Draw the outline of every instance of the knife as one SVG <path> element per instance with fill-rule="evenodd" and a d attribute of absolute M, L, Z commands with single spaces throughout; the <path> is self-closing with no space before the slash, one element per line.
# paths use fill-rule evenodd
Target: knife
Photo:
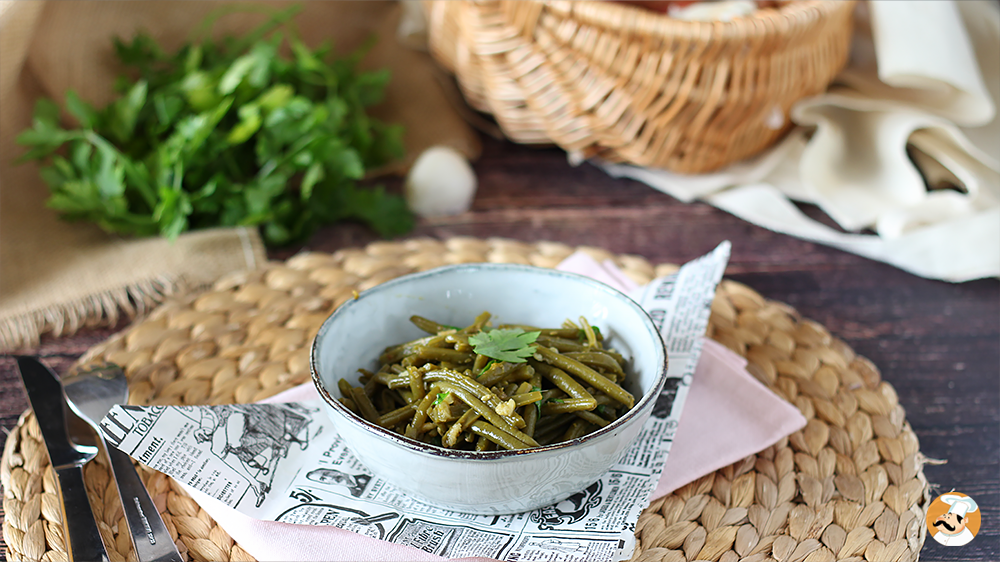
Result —
<path fill-rule="evenodd" d="M 84 485 L 83 465 L 95 457 L 98 451 L 95 440 L 93 445 L 76 443 L 70 437 L 70 422 L 74 429 L 87 426 L 86 435 L 93 435 L 92 430 L 68 410 L 59 378 L 48 368 L 34 357 L 16 356 L 19 372 L 47 448 L 52 466 L 57 476 L 62 503 L 63 519 L 68 538 L 68 560 L 110 562 Z"/>

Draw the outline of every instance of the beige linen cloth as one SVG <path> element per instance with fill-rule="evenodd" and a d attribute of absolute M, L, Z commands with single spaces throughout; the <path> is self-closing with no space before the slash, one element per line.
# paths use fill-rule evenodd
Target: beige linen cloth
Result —
<path fill-rule="evenodd" d="M 1000 14 L 994 1 L 909 1 L 886 0 L 859 4 L 850 63 L 827 93 L 801 101 L 787 118 L 799 125 L 782 143 L 757 157 L 712 174 L 689 176 L 625 165 L 600 164 L 609 174 L 634 178 L 687 202 L 699 198 L 757 225 L 888 263 L 920 276 L 956 282 L 1000 275 L 1000 118 Z M 792 201 L 816 204 L 841 227 L 836 230 L 803 214 Z M 924 176 L 933 187 L 952 183 L 961 189 L 926 189 Z"/>
<path fill-rule="evenodd" d="M 120 2 L 0 0 L 0 352 L 34 344 L 42 333 L 67 334 L 84 324 L 115 323 L 120 313 L 134 315 L 183 285 L 195 286 L 211 282 L 223 273 L 257 267 L 267 258 L 255 229 L 216 229 L 184 234 L 174 244 L 159 238 L 134 239 L 110 235 L 89 224 L 63 222 L 43 205 L 49 194 L 34 164 L 14 165 L 14 160 L 23 151 L 13 143 L 15 135 L 30 124 L 34 99 L 43 94 L 62 104 L 67 87 L 75 89 L 84 99 L 103 106 L 111 97 L 113 80 L 119 73 L 110 38 L 116 35 L 127 38 L 143 28 L 170 50 L 182 44 L 208 13 L 224 6 L 227 2 Z M 363 63 L 367 67 L 389 67 L 393 74 L 384 102 L 376 111 L 382 119 L 405 125 L 408 161 L 433 144 L 448 144 L 474 159 L 479 153 L 478 139 L 452 109 L 446 87 L 436 79 L 429 56 L 400 46 L 395 38 L 399 9 L 397 2 L 311 2 L 306 2 L 296 21 L 305 42 L 313 46 L 328 38 L 342 54 L 354 49 L 373 33 L 381 39 Z M 214 29 L 215 34 L 243 32 L 265 21 L 264 14 L 243 12 L 222 17 Z M 269 2 L 272 7 L 287 8 L 289 3 Z"/>

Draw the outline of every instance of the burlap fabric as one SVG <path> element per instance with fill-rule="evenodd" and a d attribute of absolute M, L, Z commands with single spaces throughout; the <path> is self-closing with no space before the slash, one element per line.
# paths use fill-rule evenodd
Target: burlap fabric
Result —
<path fill-rule="evenodd" d="M 750 372 L 777 394 L 799 408 L 808 421 L 806 427 L 763 451 L 708 475 L 652 503 L 638 521 L 635 560 L 679 562 L 685 560 L 811 562 L 841 560 L 878 562 L 915 561 L 925 539 L 924 509 L 930 497 L 918 443 L 892 386 L 881 379 L 877 368 L 818 323 L 802 318 L 789 305 L 767 300 L 744 285 L 724 279 L 713 302 L 708 335 L 748 359 Z M 309 380 L 308 345 L 328 313 L 360 291 L 409 272 L 460 262 L 514 262 L 552 268 L 576 249 L 563 244 L 453 238 L 446 241 L 419 239 L 339 251 L 333 254 L 307 253 L 253 272 L 226 276 L 210 290 L 177 295 L 143 320 L 84 355 L 79 364 L 105 360 L 123 364 L 130 379 L 131 404 L 216 404 L 257 401 Z M 8 438 L 0 465 L 6 516 L 2 531 L 12 557 L 33 560 L 65 560 L 65 546 L 55 480 L 33 416 L 29 410 Z M 252 560 L 176 483 L 159 473 L 143 468 L 143 477 L 180 549 L 192 560 Z M 113 560 L 134 560 L 117 493 L 102 456 L 85 469 L 88 492 Z M 581 248 L 600 260 L 611 259 L 631 278 L 640 284 L 676 269 L 673 265 L 653 265 L 639 256 L 614 255 L 597 248 Z"/>
<path fill-rule="evenodd" d="M 15 166 L 13 161 L 21 152 L 14 143 L 14 136 L 30 124 L 34 100 L 42 94 L 62 103 L 67 89 L 72 87 L 83 99 L 102 105 L 111 98 L 113 80 L 119 73 L 111 42 L 113 36 L 129 37 L 142 28 L 171 50 L 187 40 L 204 16 L 230 2 L 120 2 L 0 0 L 0 253 L 0 352 L 34 343 L 42 332 L 66 333 L 84 324 L 116 322 L 118 313 L 135 314 L 180 287 L 210 283 L 223 273 L 256 268 L 265 258 L 256 230 L 224 229 L 183 235 L 175 244 L 156 238 L 137 240 L 108 235 L 92 225 L 65 223 L 43 205 L 49 193 L 33 164 Z M 394 2 L 307 2 L 295 21 L 308 45 L 315 45 L 329 38 L 341 53 L 351 51 L 374 33 L 380 41 L 363 63 L 368 67 L 388 67 L 393 75 L 383 104 L 375 111 L 383 120 L 404 124 L 408 156 L 400 170 L 426 147 L 436 144 L 450 145 L 474 159 L 479 153 L 478 139 L 452 108 L 446 85 L 437 79 L 429 55 L 403 48 L 395 39 L 400 6 Z M 216 34 L 239 33 L 264 22 L 263 14 L 243 12 L 224 16 L 215 28 Z M 270 6 L 289 7 L 288 3 L 268 2 Z"/>

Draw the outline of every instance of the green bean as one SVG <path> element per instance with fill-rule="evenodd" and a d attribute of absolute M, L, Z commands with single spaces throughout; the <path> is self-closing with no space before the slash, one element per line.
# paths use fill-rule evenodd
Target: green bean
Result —
<path fill-rule="evenodd" d="M 568 441 L 580 437 L 589 433 L 588 428 L 589 422 L 579 419 L 570 424 L 570 425 L 559 441 Z"/>
<path fill-rule="evenodd" d="M 483 326 L 487 324 L 492 316 L 489 312 L 483 312 L 474 319 L 473 323 L 469 326 L 460 331 L 466 333 L 476 333 L 482 330 Z"/>
<path fill-rule="evenodd" d="M 525 434 L 534 437 L 536 426 L 538 421 L 539 411 L 533 404 L 529 404 L 527 408 L 524 408 L 522 416 L 525 421 L 525 426 L 522 430 Z"/>
<path fill-rule="evenodd" d="M 370 374 L 364 382 L 363 388 L 366 395 L 369 396 L 373 396 L 379 388 L 379 384 L 374 374 Z"/>
<path fill-rule="evenodd" d="M 342 404 L 352 412 L 360 415 L 358 411 L 357 407 L 355 403 L 352 399 L 346 397 L 342 397 L 338 399 Z"/>
<path fill-rule="evenodd" d="M 574 352 L 590 352 L 601 353 L 609 356 L 623 366 L 625 362 L 624 357 L 618 353 L 607 349 L 588 347 L 578 342 L 554 337 L 539 336 L 536 342 L 547 347 L 552 347 L 556 349 L 561 353 Z"/>
<path fill-rule="evenodd" d="M 402 374 L 404 375 L 394 376 L 384 383 L 387 388 L 395 390 L 400 389 L 410 389 L 410 376 L 407 374 Z"/>
<path fill-rule="evenodd" d="M 448 381 L 441 380 L 436 383 L 442 388 L 454 393 L 458 398 L 477 411 L 490 423 L 515 437 L 519 440 L 533 446 L 538 445 L 531 437 L 525 434 L 515 427 L 489 407 L 476 396 L 466 390 Z"/>
<path fill-rule="evenodd" d="M 568 340 L 577 340 L 580 338 L 581 328 L 561 328 L 557 329 L 543 328 L 526 325 L 514 324 L 504 324 L 499 326 L 501 328 L 520 328 L 526 331 L 541 331 L 541 337 L 553 337 Z M 597 341 L 603 341 L 603 335 L 599 332 L 593 332 Z"/>
<path fill-rule="evenodd" d="M 416 348 L 415 357 L 429 361 L 445 361 L 459 364 L 472 363 L 476 355 L 470 353 L 462 352 L 446 348 L 437 348 L 421 346 Z"/>
<path fill-rule="evenodd" d="M 420 369 L 413 367 L 408 367 L 407 371 L 409 387 L 415 400 L 421 400 L 426 394 L 423 381 L 423 373 Z"/>
<path fill-rule="evenodd" d="M 598 415 L 590 411 L 575 411 L 573 414 L 589 423 L 602 427 L 607 426 L 610 422 Z"/>
<path fill-rule="evenodd" d="M 574 398 L 567 398 L 565 399 L 556 399 L 546 402 L 541 406 L 542 414 L 545 415 L 593 410 L 596 406 L 594 399 L 589 400 Z"/>
<path fill-rule="evenodd" d="M 562 355 L 575 359 L 586 365 L 593 367 L 597 367 L 614 372 L 619 380 L 624 378 L 625 374 L 620 364 L 608 355 L 596 352 L 567 352 Z"/>
<path fill-rule="evenodd" d="M 490 358 L 484 355 L 477 355 L 473 365 L 472 371 L 475 373 L 482 373 L 491 360 Z"/>
<path fill-rule="evenodd" d="M 346 379 L 342 378 L 338 382 L 338 389 L 342 397 L 348 397 L 351 395 L 351 391 L 352 387 Z"/>
<path fill-rule="evenodd" d="M 485 372 L 476 376 L 476 382 L 486 387 L 491 387 L 505 380 L 518 366 L 518 364 L 506 362 L 493 362 Z"/>
<path fill-rule="evenodd" d="M 416 407 L 414 416 L 411 421 L 406 430 L 405 435 L 412 438 L 417 438 L 423 433 L 422 428 L 427 419 L 428 411 L 434 399 L 434 395 L 427 394 L 420 401 Z"/>
<path fill-rule="evenodd" d="M 381 364 L 391 364 L 396 363 L 406 356 L 413 354 L 418 347 L 437 347 L 447 342 L 445 336 L 435 335 L 417 339 L 401 344 L 389 347 L 378 357 Z"/>
<path fill-rule="evenodd" d="M 446 343 L 458 351 L 471 352 L 472 348 L 468 341 L 470 335 L 466 333 L 451 333 L 444 335 L 445 344 Z"/>
<path fill-rule="evenodd" d="M 384 412 L 394 409 L 395 403 L 391 395 L 387 390 L 383 390 L 376 395 L 376 399 L 378 404 L 377 411 Z"/>
<path fill-rule="evenodd" d="M 516 407 L 520 407 L 529 404 L 540 401 L 542 398 L 542 394 L 539 390 L 525 393 L 515 394 L 510 397 L 514 400 Z"/>
<path fill-rule="evenodd" d="M 577 419 L 573 414 L 563 414 L 562 415 L 550 416 L 540 421 L 536 426 L 534 437 L 539 443 L 543 445 L 550 444 L 562 434 L 565 427 Z"/>
<path fill-rule="evenodd" d="M 435 393 L 437 397 L 428 412 L 429 418 L 439 425 L 444 424 L 449 424 L 459 418 L 465 411 L 455 402 L 455 398 L 448 389 L 440 388 L 445 392 Z"/>
<path fill-rule="evenodd" d="M 360 413 L 366 420 L 372 423 L 378 423 L 379 415 L 370 399 L 366 393 L 364 387 L 352 387 L 351 397 L 357 406 Z"/>
<path fill-rule="evenodd" d="M 387 428 L 391 428 L 409 420 L 414 416 L 415 410 L 413 406 L 408 404 L 380 416 L 378 420 L 379 425 Z"/>
<path fill-rule="evenodd" d="M 404 387 L 396 390 L 397 397 L 402 398 L 401 405 L 406 404 L 411 404 L 418 400 L 414 399 L 412 391 L 408 388 Z"/>
<path fill-rule="evenodd" d="M 481 415 L 475 410 L 470 408 L 451 426 L 442 438 L 443 445 L 447 447 L 452 447 L 456 444 L 461 433 L 468 429 Z"/>
<path fill-rule="evenodd" d="M 554 352 L 544 347 L 535 345 L 537 352 L 545 362 L 564 370 L 568 373 L 585 381 L 613 398 L 630 410 L 634 405 L 634 396 L 612 381 L 576 360 Z"/>
<path fill-rule="evenodd" d="M 417 315 L 410 316 L 410 321 L 419 328 L 424 331 L 437 336 L 439 333 L 454 329 L 453 327 L 447 326 Z"/>
<path fill-rule="evenodd" d="M 585 317 L 582 316 L 579 318 L 582 329 L 583 335 L 587 341 L 588 347 L 593 348 L 598 347 L 598 342 L 596 336 L 595 331 L 589 322 Z"/>
<path fill-rule="evenodd" d="M 479 435 L 485 437 L 489 440 L 509 450 L 523 449 L 532 446 L 537 446 L 533 439 L 531 444 L 520 440 L 515 436 L 496 426 L 482 421 L 476 421 L 470 426 L 470 430 Z"/>
<path fill-rule="evenodd" d="M 618 401 L 604 394 L 599 394 L 595 396 L 598 406 L 604 405 L 605 406 L 615 407 L 621 404 Z"/>
<path fill-rule="evenodd" d="M 563 370 L 544 363 L 537 362 L 533 360 L 529 362 L 537 368 L 545 378 L 554 384 L 572 398 L 590 400 L 595 403 L 590 409 L 597 406 L 597 402 L 593 395 Z"/>
<path fill-rule="evenodd" d="M 463 388 L 471 394 L 477 397 L 486 404 L 489 409 L 496 411 L 501 404 L 501 399 L 486 387 L 470 378 L 450 370 L 443 369 L 431 371 L 425 374 L 425 380 L 432 382 L 446 381 Z M 524 419 L 515 413 L 508 415 L 503 415 L 504 420 L 515 428 L 524 428 Z"/>

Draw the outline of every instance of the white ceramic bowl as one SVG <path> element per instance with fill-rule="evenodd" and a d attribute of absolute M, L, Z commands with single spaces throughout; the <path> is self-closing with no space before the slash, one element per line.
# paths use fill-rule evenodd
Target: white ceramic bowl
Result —
<path fill-rule="evenodd" d="M 483 514 L 519 513 L 555 503 L 595 482 L 618 460 L 642 429 L 663 386 L 666 369 L 666 353 L 657 329 L 639 305 L 618 291 L 583 276 L 529 266 L 506 264 L 470 264 L 444 267 L 395 279 L 366 291 L 337 309 L 323 324 L 313 343 L 310 359 L 313 381 L 328 405 L 327 412 L 340 436 L 371 472 L 426 503 L 454 511 Z M 493 324 L 515 323 L 558 328 L 564 320 L 585 316 L 628 361 L 625 387 L 638 398 L 634 407 L 615 422 L 591 434 L 569 441 L 525 450 L 481 452 L 449 450 L 410 439 L 358 417 L 341 404 L 337 381 L 342 377 L 357 386 L 359 368 L 377 370 L 377 358 L 385 347 L 427 335 L 407 320 L 415 314 L 449 325 L 467 325 L 482 311 L 491 311 Z"/>

